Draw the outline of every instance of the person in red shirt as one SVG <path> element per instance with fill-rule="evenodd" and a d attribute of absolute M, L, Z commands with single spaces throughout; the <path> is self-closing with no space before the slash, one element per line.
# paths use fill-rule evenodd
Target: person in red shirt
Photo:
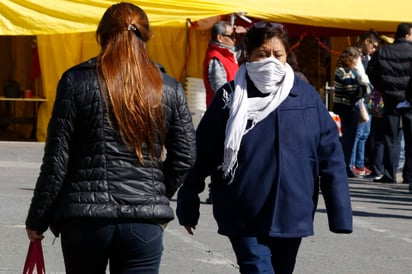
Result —
<path fill-rule="evenodd" d="M 203 79 L 206 92 L 206 107 L 210 105 L 217 90 L 226 83 L 233 80 L 239 67 L 238 62 L 242 57 L 242 43 L 238 43 L 236 47 L 237 36 L 246 33 L 246 29 L 241 26 L 232 26 L 229 22 L 223 21 L 218 21 L 212 26 L 211 33 L 211 40 L 208 46 L 203 64 Z M 210 184 L 209 186 L 209 196 L 206 200 L 206 203 L 212 203 L 212 198 L 210 194 Z"/>
<path fill-rule="evenodd" d="M 246 28 L 239 26 L 233 26 L 229 23 L 225 21 L 219 21 L 213 25 L 211 31 L 211 39 L 206 52 L 203 64 L 203 79 L 206 91 L 206 105 L 209 106 L 213 98 L 216 91 L 224 84 L 229 81 L 233 80 L 238 69 L 239 68 L 238 61 L 241 57 L 241 43 L 236 46 L 237 36 L 246 32 Z"/>

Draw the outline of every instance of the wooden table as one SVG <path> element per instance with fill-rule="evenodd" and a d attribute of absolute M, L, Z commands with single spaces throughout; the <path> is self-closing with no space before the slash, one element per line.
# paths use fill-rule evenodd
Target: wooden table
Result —
<path fill-rule="evenodd" d="M 37 126 L 37 114 L 39 106 L 42 102 L 48 101 L 48 99 L 38 97 L 28 98 L 8 98 L 1 96 L 0 98 L 0 102 L 5 102 L 7 111 L 11 114 L 10 123 L 13 124 L 32 124 L 33 126 L 31 137 L 31 139 L 35 139 L 35 133 Z M 26 115 L 26 111 L 22 111 L 24 116 L 18 117 L 16 114 L 16 104 L 17 102 L 29 103 L 33 104 L 33 110 L 31 115 Z"/>

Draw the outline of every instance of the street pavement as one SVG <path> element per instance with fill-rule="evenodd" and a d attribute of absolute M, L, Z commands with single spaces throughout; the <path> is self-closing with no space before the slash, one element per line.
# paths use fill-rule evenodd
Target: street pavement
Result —
<path fill-rule="evenodd" d="M 326 211 L 321 197 L 315 220 L 315 235 L 303 239 L 294 273 L 339 274 L 412 274 L 412 194 L 409 194 L 405 184 L 389 184 L 375 183 L 362 179 L 352 179 L 350 184 L 354 224 L 354 233 L 347 235 L 332 234 L 328 229 Z M 24 227 L 24 222 L 38 173 L 43 151 L 44 143 L 24 142 L 0 142 L 0 274 L 21 273 L 28 247 L 28 242 Z M 191 273 L 210 274 L 225 274 L 238 273 L 236 261 L 229 242 L 226 237 L 216 234 L 217 228 L 212 215 L 212 205 L 202 203 L 200 221 L 193 236 L 187 234 L 183 227 L 179 226 L 176 220 L 170 223 L 164 232 L 164 250 L 160 270 L 160 274 L 187 274 Z M 64 273 L 64 267 L 59 239 L 55 240 L 51 232 L 46 232 L 43 244 L 47 273 Z M 201 197 L 203 202 L 208 195 L 205 191 Z M 175 208 L 175 199 L 170 203 Z"/>

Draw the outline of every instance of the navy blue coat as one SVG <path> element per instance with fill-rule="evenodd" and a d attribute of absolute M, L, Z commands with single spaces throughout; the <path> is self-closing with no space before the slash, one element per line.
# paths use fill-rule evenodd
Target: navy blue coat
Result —
<path fill-rule="evenodd" d="M 235 236 L 303 237 L 313 234 L 313 219 L 316 209 L 320 189 L 326 204 L 330 230 L 337 233 L 350 233 L 352 229 L 352 214 L 349 190 L 343 154 L 336 125 L 324 105 L 315 89 L 295 76 L 294 85 L 287 99 L 273 112 L 258 124 L 243 137 L 238 155 L 238 167 L 231 185 L 224 179 L 218 167 L 223 162 L 223 146 L 228 110 L 225 106 L 224 89 L 230 93 L 233 88 L 233 81 L 220 89 L 204 115 L 197 129 L 197 157 L 195 165 L 190 171 L 178 193 L 177 214 L 180 224 L 193 226 L 198 224 L 200 203 L 199 194 L 205 189 L 205 178 L 210 175 L 212 183 L 213 213 L 218 225 L 218 232 L 224 235 Z M 248 97 L 263 96 L 248 78 Z"/>

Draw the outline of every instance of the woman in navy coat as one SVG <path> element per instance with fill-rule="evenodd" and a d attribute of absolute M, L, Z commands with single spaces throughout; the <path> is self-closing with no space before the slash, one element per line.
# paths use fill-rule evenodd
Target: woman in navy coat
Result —
<path fill-rule="evenodd" d="M 330 230 L 336 233 L 352 233 L 352 212 L 345 163 L 339 139 L 337 127 L 314 88 L 297 77 L 286 61 L 288 46 L 287 32 L 279 23 L 259 22 L 254 24 L 245 37 L 247 62 L 241 66 L 234 80 L 220 88 L 197 128 L 197 157 L 195 165 L 190 171 L 178 193 L 177 214 L 180 223 L 191 234 L 198 223 L 200 202 L 199 195 L 205 188 L 205 177 L 211 176 L 212 185 L 213 213 L 218 225 L 218 233 L 229 237 L 239 265 L 241 273 L 292 273 L 302 237 L 313 235 L 313 219 L 320 189 L 325 200 Z"/>

